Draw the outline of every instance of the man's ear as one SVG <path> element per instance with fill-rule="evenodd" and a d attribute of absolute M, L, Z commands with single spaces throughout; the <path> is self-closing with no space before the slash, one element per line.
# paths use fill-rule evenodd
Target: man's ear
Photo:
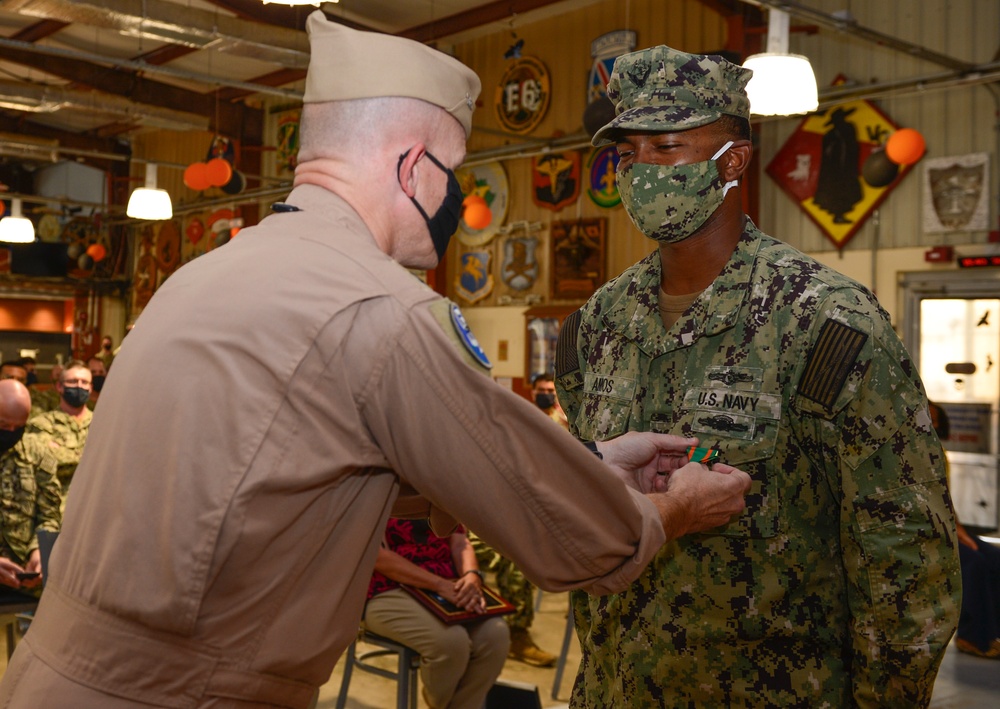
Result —
<path fill-rule="evenodd" d="M 397 172 L 397 178 L 404 193 L 411 198 L 415 197 L 416 188 L 417 172 L 416 165 L 426 152 L 426 146 L 422 143 L 417 143 L 400 157 Z"/>
<path fill-rule="evenodd" d="M 739 140 L 734 142 L 727 152 L 722 156 L 721 175 L 724 182 L 740 179 L 746 171 L 749 166 L 752 156 L 752 143 L 748 140 Z"/>

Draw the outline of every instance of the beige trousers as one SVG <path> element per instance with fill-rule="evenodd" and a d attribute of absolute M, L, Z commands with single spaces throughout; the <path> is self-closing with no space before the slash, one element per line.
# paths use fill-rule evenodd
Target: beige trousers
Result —
<path fill-rule="evenodd" d="M 366 604 L 364 626 L 370 631 L 396 641 L 417 651 L 421 657 L 420 677 L 424 687 L 424 697 L 432 709 L 481 709 L 489 690 L 503 668 L 510 642 L 508 626 L 501 617 L 491 617 L 480 621 L 449 625 L 442 622 L 402 589 L 394 589 L 374 597 Z"/>

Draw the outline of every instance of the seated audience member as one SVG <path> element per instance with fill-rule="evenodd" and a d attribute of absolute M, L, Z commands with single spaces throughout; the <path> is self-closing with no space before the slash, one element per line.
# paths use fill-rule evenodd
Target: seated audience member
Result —
<path fill-rule="evenodd" d="M 18 360 L 10 360 L 0 363 L 0 380 L 10 379 L 14 379 L 27 386 L 27 371 L 23 364 Z"/>
<path fill-rule="evenodd" d="M 56 385 L 60 398 L 59 407 L 34 417 L 29 421 L 28 431 L 40 436 L 58 463 L 58 475 L 63 494 L 63 505 L 86 442 L 93 413 L 85 406 L 91 393 L 91 372 L 82 361 L 73 360 L 65 366 Z"/>
<path fill-rule="evenodd" d="M 988 542 L 969 533 L 958 520 L 957 525 L 963 592 L 962 605 L 955 646 L 962 652 L 990 659 L 1000 659 L 1000 550 Z M 938 404 L 930 401 L 929 406 L 933 426 L 942 442 L 950 438 L 950 424 L 946 411 Z"/>
<path fill-rule="evenodd" d="M 496 588 L 499 594 L 515 607 L 515 611 L 504 617 L 510 629 L 510 646 L 508 652 L 508 658 L 538 667 L 549 667 L 555 665 L 558 657 L 543 650 L 537 645 L 530 631 L 534 616 L 534 603 L 536 588 L 513 562 L 499 553 L 474 534 L 470 532 L 469 537 L 480 567 L 496 574 Z"/>
<path fill-rule="evenodd" d="M 28 579 L 19 578 L 17 574 L 42 572 L 37 533 L 39 529 L 59 531 L 61 492 L 56 473 L 56 461 L 39 437 L 24 432 L 31 405 L 28 390 L 17 380 L 0 380 L 0 516 L 0 600 L 11 601 L 24 597 L 40 595 L 41 575 Z"/>
<path fill-rule="evenodd" d="M 465 531 L 461 529 L 446 537 L 435 536 L 426 520 L 404 520 L 392 518 L 387 525 L 384 545 L 379 551 L 371 583 L 363 623 L 368 630 L 414 649 L 421 655 L 420 675 L 423 686 L 423 696 L 430 709 L 481 709 L 488 691 L 503 668 L 509 644 L 509 634 L 505 620 L 495 616 L 458 624 L 446 624 L 400 587 L 401 583 L 433 591 L 453 604 L 471 610 L 484 609 L 481 591 L 482 577 Z"/>
<path fill-rule="evenodd" d="M 104 362 L 99 356 L 95 355 L 89 359 L 86 366 L 91 371 L 91 379 L 92 385 L 89 398 L 87 402 L 87 406 L 91 411 L 96 407 L 100 394 L 106 380 L 107 370 Z"/>

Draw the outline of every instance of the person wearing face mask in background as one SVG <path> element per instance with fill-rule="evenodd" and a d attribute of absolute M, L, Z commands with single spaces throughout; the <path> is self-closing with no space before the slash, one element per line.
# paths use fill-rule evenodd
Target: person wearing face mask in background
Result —
<path fill-rule="evenodd" d="M 0 601 L 32 600 L 41 594 L 41 575 L 30 578 L 19 578 L 18 574 L 42 572 L 37 532 L 39 528 L 58 533 L 60 526 L 61 487 L 56 476 L 57 463 L 44 441 L 34 434 L 25 434 L 25 426 L 31 406 L 28 390 L 15 379 L 0 381 L 0 511 Z"/>
<path fill-rule="evenodd" d="M 60 398 L 58 408 L 33 416 L 28 423 L 28 431 L 38 435 L 58 462 L 58 477 L 61 484 L 64 508 L 71 483 L 81 459 L 88 437 L 93 415 L 87 404 L 92 392 L 92 371 L 80 360 L 72 360 L 63 367 L 55 386 Z"/>
<path fill-rule="evenodd" d="M 87 402 L 87 406 L 92 412 L 95 408 L 107 378 L 107 369 L 103 360 L 100 356 L 96 355 L 90 358 L 87 362 L 87 367 L 91 373 L 91 389 L 89 398 Z"/>
<path fill-rule="evenodd" d="M 458 224 L 461 195 L 452 171 L 463 161 L 481 82 L 455 58 L 412 40 L 346 28 L 316 10 L 306 20 L 311 49 L 301 114 L 299 151 L 293 190 L 255 227 L 178 269 L 151 297 L 112 367 L 72 491 L 39 611 L 0 683 L 0 707 L 85 709 L 278 707 L 306 709 L 358 631 L 367 590 L 388 516 L 429 519 L 435 534 L 449 534 L 459 518 L 551 591 L 585 586 L 598 594 L 622 590 L 668 538 L 719 525 L 741 510 L 749 477 L 737 469 L 689 464 L 682 451 L 693 439 L 639 432 L 599 445 L 604 462 L 521 397 L 491 381 L 487 359 L 456 308 L 407 270 L 435 268 Z"/>
<path fill-rule="evenodd" d="M 957 622 L 961 595 L 953 510 L 946 486 L 943 451 L 931 427 L 926 397 L 915 367 L 874 296 L 866 288 L 760 231 L 743 212 L 741 188 L 752 154 L 746 84 L 752 72 L 716 56 L 693 55 L 662 46 L 617 57 L 607 88 L 617 116 L 595 133 L 593 145 L 616 144 L 620 159 L 616 184 L 635 227 L 657 243 L 654 252 L 605 285 L 562 325 L 557 350 L 557 388 L 575 436 L 601 441 L 634 429 L 700 437 L 700 446 L 720 449 L 720 460 L 748 471 L 753 481 L 744 514 L 724 527 L 667 544 L 627 592 L 605 597 L 572 594 L 583 656 L 571 703 L 575 707 L 751 706 L 916 707 L 928 704 L 935 675 Z"/>
<path fill-rule="evenodd" d="M 101 349 L 93 356 L 101 360 L 104 365 L 105 372 L 109 371 L 113 362 L 114 358 L 117 353 L 117 348 L 114 348 L 113 341 L 110 335 L 104 335 L 101 341 Z"/>
<path fill-rule="evenodd" d="M 532 382 L 531 396 L 536 405 L 556 423 L 565 429 L 569 428 L 567 416 L 559 403 L 553 374 L 543 373 L 535 376 Z"/>

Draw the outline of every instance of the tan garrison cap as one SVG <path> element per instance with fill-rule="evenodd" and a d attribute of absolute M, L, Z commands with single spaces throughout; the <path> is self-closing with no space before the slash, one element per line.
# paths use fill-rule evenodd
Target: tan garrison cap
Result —
<path fill-rule="evenodd" d="M 753 72 L 715 55 L 688 54 L 663 45 L 623 55 L 616 59 L 607 88 L 608 98 L 615 104 L 617 116 L 595 133 L 592 142 L 595 147 L 612 143 L 617 132 L 626 130 L 670 132 L 685 130 L 712 123 L 725 114 L 749 119 L 749 100 L 744 89 Z"/>
<path fill-rule="evenodd" d="M 308 16 L 307 29 L 310 38 L 311 52 L 303 101 L 307 103 L 382 97 L 403 97 L 420 99 L 440 107 L 455 117 L 464 128 L 467 138 L 471 133 L 472 113 L 482 84 L 474 72 L 456 59 L 419 42 L 380 33 L 358 31 L 328 20 L 322 11 L 318 10 Z"/>

